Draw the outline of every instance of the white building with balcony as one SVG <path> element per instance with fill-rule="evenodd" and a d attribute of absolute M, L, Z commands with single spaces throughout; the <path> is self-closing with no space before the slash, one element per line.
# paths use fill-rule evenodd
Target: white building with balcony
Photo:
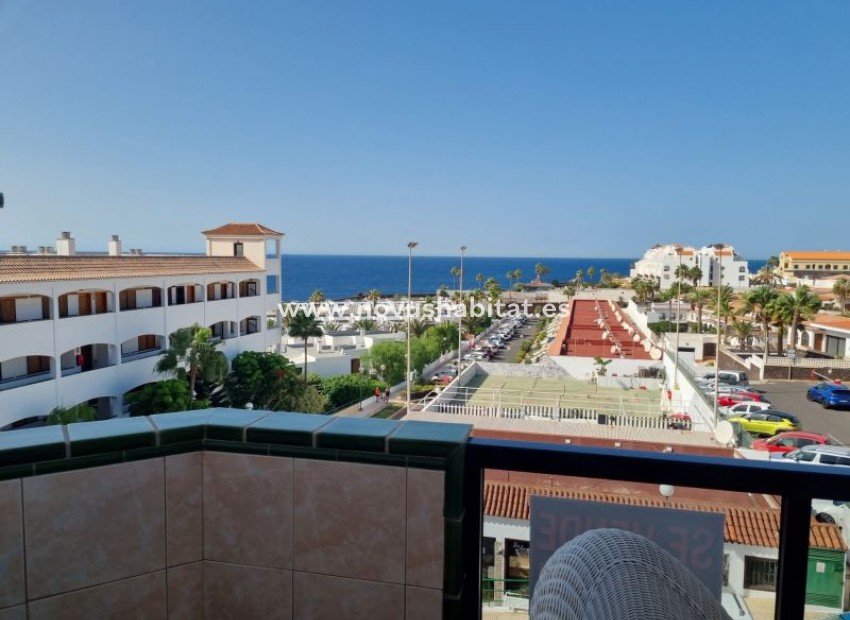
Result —
<path fill-rule="evenodd" d="M 677 283 L 676 273 L 680 264 L 687 269 L 699 268 L 701 273 L 697 286 L 717 286 L 721 278 L 723 286 L 729 286 L 735 289 L 743 289 L 749 286 L 748 262 L 732 246 L 719 244 L 722 247 L 706 246 L 699 249 L 679 244 L 659 244 L 647 250 L 642 259 L 638 260 L 630 271 L 630 278 L 642 277 L 656 280 L 662 290 L 669 289 Z M 694 283 L 690 278 L 685 278 L 685 282 Z"/>
<path fill-rule="evenodd" d="M 169 334 L 195 323 L 208 327 L 222 341 L 221 350 L 230 358 L 243 351 L 279 350 L 280 328 L 267 326 L 267 314 L 275 309 L 280 299 L 282 234 L 258 224 L 230 224 L 205 231 L 206 255 L 148 255 L 136 249 L 123 253 L 117 235 L 110 240 L 108 253 L 77 253 L 75 241 L 69 232 L 62 233 L 54 248 L 40 247 L 36 254 L 14 245 L 13 252 L 0 254 L 0 429 L 45 416 L 55 407 L 89 403 L 97 409 L 100 418 L 121 415 L 125 394 L 161 378 L 152 371 L 159 356 L 167 347 Z"/>

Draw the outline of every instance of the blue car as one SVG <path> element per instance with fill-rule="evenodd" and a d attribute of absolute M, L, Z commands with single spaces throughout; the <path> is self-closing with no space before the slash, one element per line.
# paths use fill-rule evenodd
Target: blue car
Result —
<path fill-rule="evenodd" d="M 807 394 L 807 400 L 820 403 L 824 408 L 841 407 L 846 407 L 850 408 L 850 389 L 843 385 L 835 383 L 820 383 L 808 389 Z"/>

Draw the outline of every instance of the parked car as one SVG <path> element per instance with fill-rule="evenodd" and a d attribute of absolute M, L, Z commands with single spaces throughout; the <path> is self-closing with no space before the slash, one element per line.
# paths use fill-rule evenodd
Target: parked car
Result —
<path fill-rule="evenodd" d="M 734 393 L 719 395 L 717 401 L 718 406 L 725 407 L 731 406 L 738 403 L 745 402 L 766 402 L 761 394 L 745 392 L 740 392 L 738 393 Z"/>
<path fill-rule="evenodd" d="M 775 460 L 783 462 L 789 462 L 806 463 L 818 465 L 834 465 L 850 467 L 850 447 L 842 446 L 818 445 L 809 445 L 797 449 L 791 452 L 771 456 L 771 460 Z"/>
<path fill-rule="evenodd" d="M 746 384 L 750 382 L 747 373 L 742 371 L 720 371 L 716 373 L 713 372 L 705 374 L 702 378 L 708 380 L 718 379 L 722 382 L 732 385 Z"/>
<path fill-rule="evenodd" d="M 822 434 L 800 431 L 782 432 L 770 438 L 755 440 L 751 447 L 757 450 L 766 450 L 770 452 L 776 452 L 787 453 L 804 446 L 813 445 L 825 445 L 829 443 L 828 437 Z"/>
<path fill-rule="evenodd" d="M 761 435 L 772 436 L 782 432 L 802 430 L 802 426 L 797 416 L 793 414 L 782 412 L 772 409 L 757 411 L 742 415 L 728 418 L 728 422 L 737 422 L 749 433 L 756 435 Z"/>
<path fill-rule="evenodd" d="M 772 404 L 767 402 L 757 401 L 748 401 L 746 402 L 742 402 L 725 407 L 721 413 L 728 417 L 732 416 L 732 417 L 756 411 L 761 411 L 772 408 Z"/>
<path fill-rule="evenodd" d="M 826 409 L 834 407 L 850 407 L 850 389 L 842 384 L 823 382 L 809 388 L 806 395 L 808 400 L 819 403 Z"/>

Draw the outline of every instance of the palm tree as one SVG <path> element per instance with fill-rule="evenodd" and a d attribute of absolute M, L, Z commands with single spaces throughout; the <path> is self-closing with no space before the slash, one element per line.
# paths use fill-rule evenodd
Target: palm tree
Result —
<path fill-rule="evenodd" d="M 169 347 L 154 367 L 155 372 L 175 376 L 185 374 L 188 379 L 190 391 L 193 399 L 195 398 L 195 385 L 198 377 L 205 381 L 215 383 L 223 381 L 227 372 L 228 364 L 226 356 L 216 348 L 222 343 L 213 339 L 211 330 L 196 323 L 189 327 L 179 329 L 172 333 L 169 339 Z"/>
<path fill-rule="evenodd" d="M 747 351 L 754 331 L 754 327 L 752 321 L 741 320 L 735 319 L 732 324 L 732 331 L 739 341 L 742 351 Z"/>
<path fill-rule="evenodd" d="M 814 317 L 821 306 L 821 300 L 817 295 L 811 292 L 808 286 L 804 285 L 797 287 L 793 294 L 787 294 L 787 303 L 792 317 L 790 325 L 789 346 L 796 348 L 796 332 L 798 324 L 803 320 L 808 321 Z"/>
<path fill-rule="evenodd" d="M 673 322 L 673 299 L 677 298 L 678 293 L 676 287 L 671 287 L 661 292 L 659 296 L 660 301 L 668 303 L 668 307 L 667 320 Z"/>
<path fill-rule="evenodd" d="M 768 303 L 765 309 L 772 326 L 777 327 L 777 351 L 780 355 L 784 348 L 783 343 L 783 339 L 785 331 L 791 324 L 793 320 L 793 310 L 790 303 L 791 295 L 786 293 L 779 295 Z"/>
<path fill-rule="evenodd" d="M 479 290 L 481 290 L 484 279 L 484 275 L 481 273 L 477 273 L 475 277 L 476 281 L 477 282 L 479 286 Z"/>
<path fill-rule="evenodd" d="M 729 317 L 733 314 L 733 310 L 731 304 L 735 297 L 732 287 L 725 284 L 721 289 L 720 298 L 720 304 L 718 309 L 718 299 L 717 295 L 712 296 L 711 307 L 715 315 L 718 319 L 718 329 L 721 329 L 721 320 L 727 328 L 729 325 Z M 724 340 L 726 339 L 728 330 L 724 329 Z"/>
<path fill-rule="evenodd" d="M 342 324 L 337 321 L 326 321 L 322 326 L 324 333 L 328 333 L 342 331 Z"/>
<path fill-rule="evenodd" d="M 447 290 L 448 290 L 446 284 L 442 284 L 438 287 L 437 291 L 437 295 L 438 299 L 443 297 L 446 296 Z"/>
<path fill-rule="evenodd" d="M 771 268 L 767 265 L 763 265 L 752 279 L 752 284 L 768 286 L 775 289 L 781 281 L 781 277 Z"/>
<path fill-rule="evenodd" d="M 323 332 L 318 320 L 315 316 L 309 315 L 303 310 L 299 310 L 293 317 L 288 330 L 290 335 L 303 340 L 304 348 L 304 357 L 303 382 L 306 383 L 307 379 L 307 346 L 309 338 L 322 336 Z"/>
<path fill-rule="evenodd" d="M 697 312 L 697 333 L 702 333 L 702 313 L 704 306 L 710 304 L 716 292 L 711 288 L 703 288 L 694 288 L 687 296 L 688 301 L 694 306 Z"/>
<path fill-rule="evenodd" d="M 353 327 L 359 330 L 368 331 L 373 331 L 377 329 L 378 323 L 376 319 L 370 318 L 361 318 L 351 324 Z"/>
<path fill-rule="evenodd" d="M 455 279 L 456 284 L 454 289 L 459 289 L 460 283 L 460 277 L 461 271 L 459 266 L 455 266 L 450 269 L 451 274 Z"/>
<path fill-rule="evenodd" d="M 609 274 L 606 268 L 600 268 L 599 272 L 600 278 L 600 284 L 607 284 Z"/>
<path fill-rule="evenodd" d="M 688 276 L 691 281 L 694 287 L 698 287 L 699 283 L 703 276 L 702 270 L 698 266 L 694 266 L 688 269 Z"/>
<path fill-rule="evenodd" d="M 582 284 L 584 276 L 584 274 L 583 270 L 579 269 L 576 273 L 575 278 L 575 282 L 578 289 L 579 291 L 582 287 Z"/>
<path fill-rule="evenodd" d="M 744 295 L 744 312 L 753 314 L 754 319 L 760 322 L 762 326 L 764 342 L 764 358 L 767 358 L 769 351 L 769 326 L 770 318 L 766 310 L 769 303 L 778 296 L 777 292 L 773 289 L 767 286 L 761 286 L 755 289 L 751 289 Z"/>
<path fill-rule="evenodd" d="M 838 301 L 839 311 L 843 314 L 845 310 L 847 299 L 850 295 L 850 280 L 845 277 L 840 277 L 834 282 L 832 291 Z"/>
<path fill-rule="evenodd" d="M 309 302 L 314 303 L 321 303 L 325 301 L 326 297 L 322 289 L 315 289 L 311 294 L 309 298 Z"/>
<path fill-rule="evenodd" d="M 590 283 L 591 288 L 593 288 L 594 277 L 596 273 L 596 268 L 593 266 L 589 266 L 586 271 L 589 283 Z"/>
<path fill-rule="evenodd" d="M 542 279 L 542 276 L 549 273 L 551 270 L 549 267 L 541 263 L 537 263 L 535 266 L 535 273 L 538 279 Z"/>
<path fill-rule="evenodd" d="M 433 324 L 426 319 L 422 318 L 414 318 L 410 320 L 410 328 L 412 337 L 422 337 L 430 326 Z"/>
<path fill-rule="evenodd" d="M 676 268 L 674 272 L 675 277 L 679 280 L 691 280 L 690 269 L 689 267 L 683 264 L 679 264 Z"/>
<path fill-rule="evenodd" d="M 381 294 L 380 290 L 376 289 L 371 289 L 366 293 L 366 298 L 370 303 L 373 310 L 374 310 L 375 305 L 381 298 Z"/>

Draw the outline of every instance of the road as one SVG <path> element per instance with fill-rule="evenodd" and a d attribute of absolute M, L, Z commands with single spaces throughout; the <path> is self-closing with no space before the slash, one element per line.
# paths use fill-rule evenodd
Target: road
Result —
<path fill-rule="evenodd" d="M 526 323 L 516 330 L 515 335 L 506 345 L 506 348 L 500 351 L 491 361 L 509 363 L 513 363 L 520 349 L 522 342 L 532 337 L 535 332 L 540 319 L 530 318 Z"/>
<path fill-rule="evenodd" d="M 811 384 L 807 382 L 795 381 L 778 381 L 772 380 L 756 387 L 766 390 L 766 396 L 776 409 L 798 415 L 802 423 L 804 430 L 829 435 L 831 443 L 850 445 L 850 410 L 823 409 L 819 404 L 810 402 L 805 398 L 806 391 Z"/>

